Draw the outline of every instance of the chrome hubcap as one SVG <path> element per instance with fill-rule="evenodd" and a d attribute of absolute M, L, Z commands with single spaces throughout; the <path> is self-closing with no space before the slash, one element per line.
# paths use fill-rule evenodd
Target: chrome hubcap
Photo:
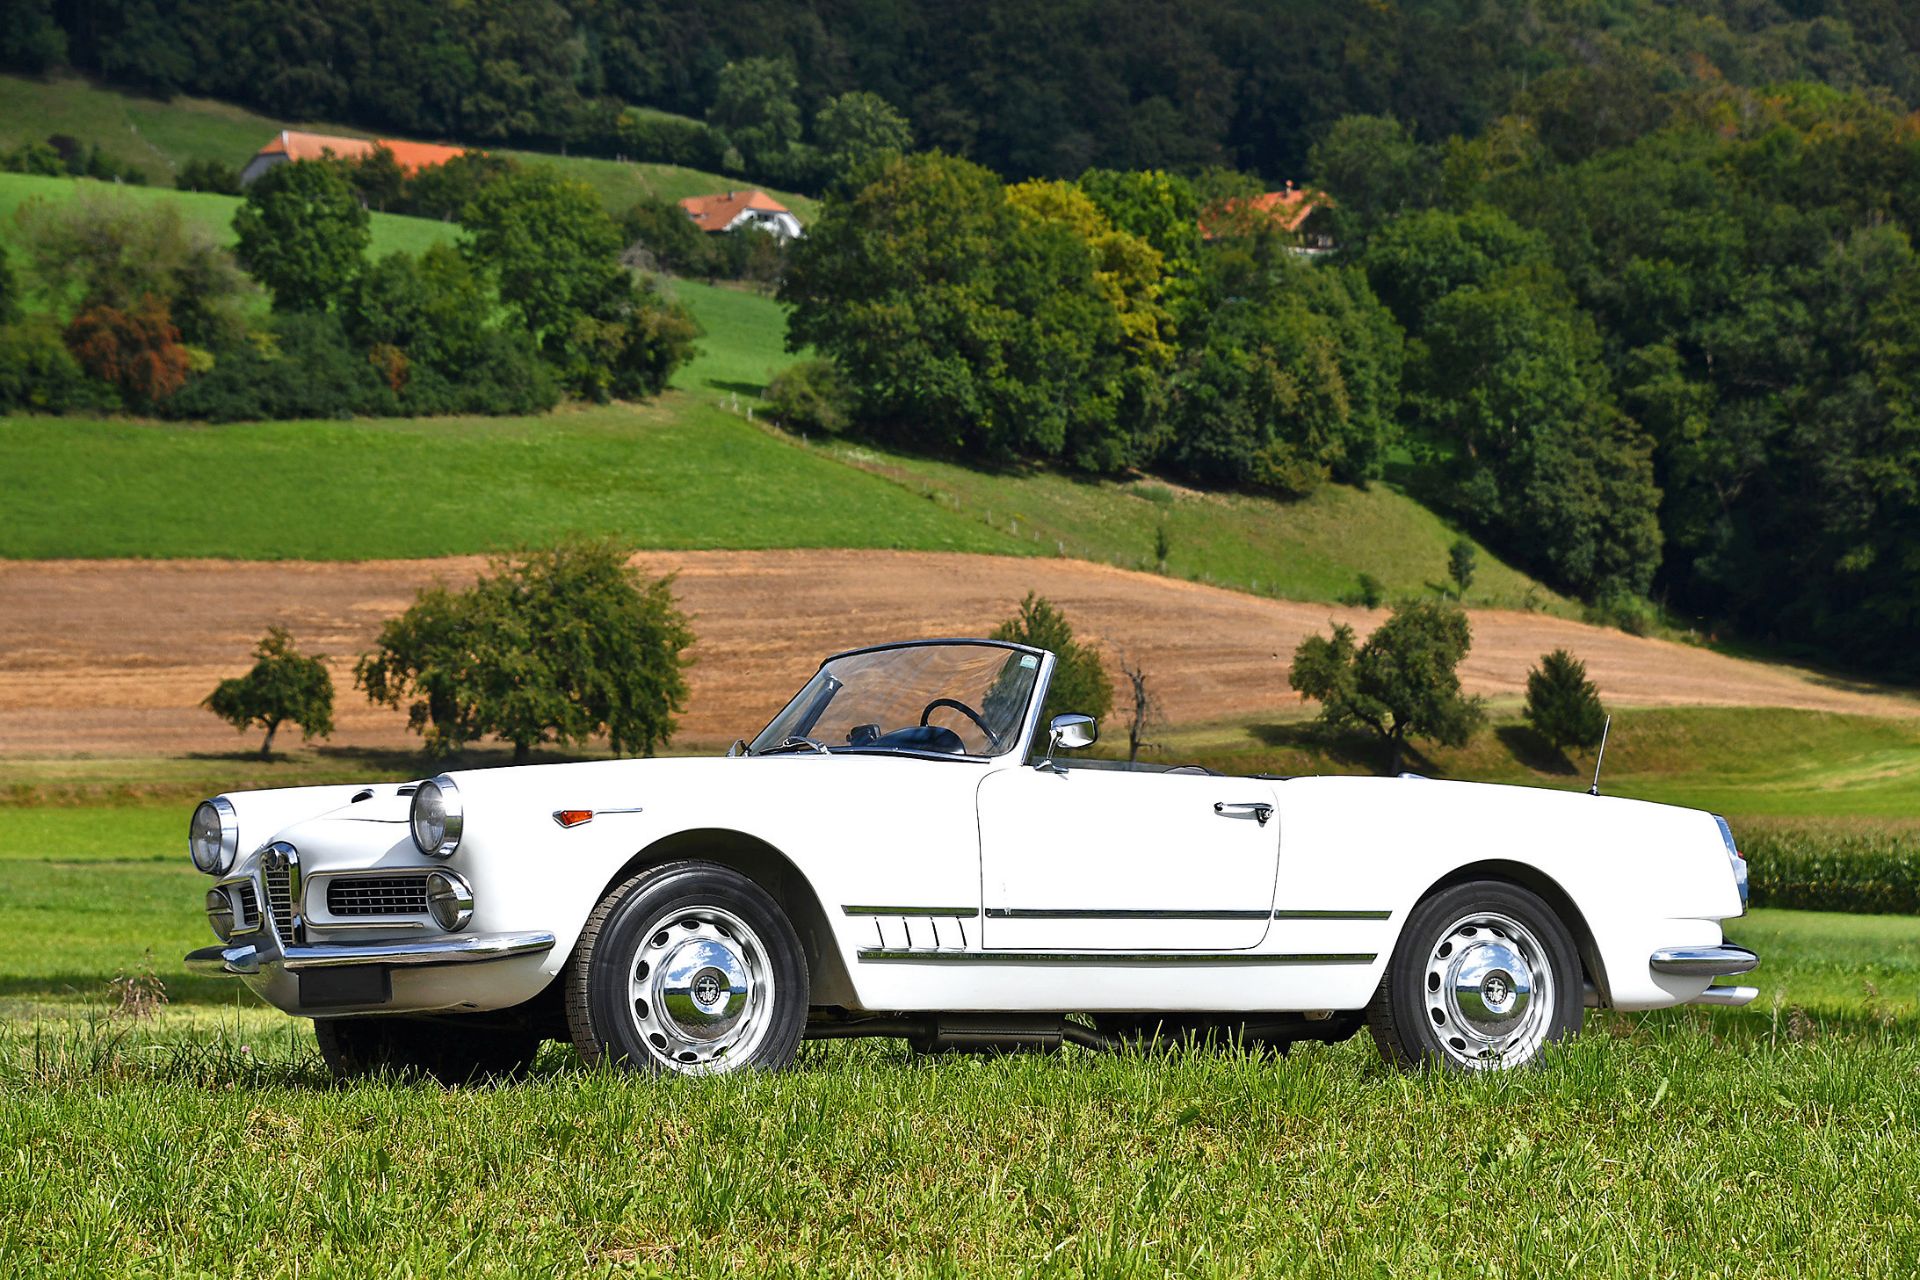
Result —
<path fill-rule="evenodd" d="M 1441 933 L 1427 961 L 1425 980 L 1426 1010 L 1446 1056 L 1455 1064 L 1476 1069 L 1511 1067 L 1531 1059 L 1545 1039 L 1554 1005 L 1553 974 L 1543 946 L 1529 928 L 1503 914 L 1479 913 L 1457 921 Z"/>
<path fill-rule="evenodd" d="M 764 947 L 755 933 L 736 915 L 717 907 L 695 906 L 660 917 L 649 925 L 635 960 L 629 983 L 630 1007 L 642 1041 L 660 1064 L 686 1074 L 722 1072 L 749 1059 L 766 1030 L 774 990 Z"/>

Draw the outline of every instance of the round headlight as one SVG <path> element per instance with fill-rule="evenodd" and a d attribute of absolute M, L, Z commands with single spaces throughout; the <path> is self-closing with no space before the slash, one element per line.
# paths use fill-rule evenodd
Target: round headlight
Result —
<path fill-rule="evenodd" d="M 450 777 L 442 775 L 434 779 L 420 783 L 413 797 L 411 812 L 411 832 L 417 847 L 422 853 L 439 857 L 449 857 L 458 846 L 462 835 L 462 809 L 458 789 Z"/>
<path fill-rule="evenodd" d="M 223 797 L 216 797 L 197 805 L 190 822 L 189 847 L 195 867 L 208 875 L 220 875 L 230 869 L 237 853 L 239 838 L 237 813 L 233 805 Z"/>
<path fill-rule="evenodd" d="M 465 927 L 472 917 L 474 902 L 472 890 L 464 878 L 449 870 L 435 870 L 426 877 L 426 894 L 430 913 L 437 924 L 446 932 L 455 932 Z"/>

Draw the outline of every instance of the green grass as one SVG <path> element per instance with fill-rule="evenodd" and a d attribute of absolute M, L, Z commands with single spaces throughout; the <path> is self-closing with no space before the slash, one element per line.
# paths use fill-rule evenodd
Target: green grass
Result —
<path fill-rule="evenodd" d="M 896 1042 L 804 1045 L 796 1070 L 776 1076 L 665 1081 L 580 1070 L 557 1048 L 519 1085 L 454 1091 L 382 1080 L 342 1087 L 325 1082 L 303 1024 L 243 1005 L 208 979 L 149 1021 L 116 1016 L 96 975 L 142 945 L 183 946 L 157 874 L 137 867 L 90 884 L 52 868 L 26 899 L 0 866 L 0 969 L 14 1015 L 0 1031 L 0 1255 L 41 1274 L 254 1273 L 415 1273 L 1245 1275 L 1453 1274 L 1464 1257 L 1486 1275 L 1910 1275 L 1920 1256 L 1910 1190 L 1920 1178 L 1920 1043 L 1913 1008 L 1920 921 L 1756 914 L 1734 936 L 1767 950 L 1767 973 L 1796 993 L 1741 1010 L 1605 1016 L 1543 1068 L 1500 1079 L 1404 1074 L 1384 1069 L 1365 1037 L 1273 1058 L 1228 1051 L 914 1059 Z M 176 896 L 191 901 L 201 878 L 180 869 Z M 116 895 L 117 920 L 91 905 L 103 890 Z M 39 947 L 18 941 L 22 924 L 42 931 Z"/>
<path fill-rule="evenodd" d="M 165 102 L 71 77 L 35 78 L 0 74 L 0 151 L 60 132 L 101 148 L 120 162 L 140 169 L 154 186 L 172 187 L 176 173 L 189 159 L 216 159 L 238 170 L 282 129 L 291 128 L 351 137 L 374 137 L 373 131 L 319 122 L 278 120 L 225 102 L 182 96 Z M 481 147 L 528 164 L 548 164 L 596 189 L 610 212 L 618 214 L 649 196 L 673 200 L 753 185 L 745 180 L 672 165 L 625 163 L 603 159 Z M 807 221 L 817 206 L 806 197 L 765 188 Z M 434 138 L 423 141 L 456 142 L 460 140 Z"/>
<path fill-rule="evenodd" d="M 0 172 L 0 243 L 12 250 L 19 236 L 15 212 L 30 200 L 63 203 L 83 191 L 111 192 L 117 197 L 141 203 L 162 202 L 175 204 L 185 221 L 205 227 L 228 243 L 233 241 L 232 221 L 239 202 L 237 197 L 117 184 L 104 184 L 88 179 L 56 178 Z M 399 251 L 418 254 L 437 243 L 453 240 L 460 232 L 456 224 L 376 212 L 370 215 L 370 255 L 376 257 Z"/>
<path fill-rule="evenodd" d="M 569 533 L 612 534 L 640 547 L 900 547 L 1015 552 L 1030 548 L 884 481 L 792 447 L 700 399 L 676 392 L 644 408 L 616 406 L 528 418 L 263 423 L 224 427 L 22 418 L 0 419 L 0 473 L 36 477 L 0 507 L 0 555 L 30 558 L 60 556 L 222 556 L 331 560 L 497 550 L 549 541 Z M 272 501 L 208 502 L 210 476 L 226 494 L 272 495 Z"/>
<path fill-rule="evenodd" d="M 773 375 L 799 357 L 784 350 L 785 320 L 784 310 L 771 299 L 750 291 L 680 279 L 665 279 L 662 290 L 687 305 L 704 330 L 695 359 L 676 372 L 671 385 L 699 393 L 706 397 L 744 398 L 743 404 L 757 401 Z"/>

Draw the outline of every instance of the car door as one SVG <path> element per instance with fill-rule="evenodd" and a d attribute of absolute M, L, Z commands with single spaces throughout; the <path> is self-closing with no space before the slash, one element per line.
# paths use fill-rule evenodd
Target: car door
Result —
<path fill-rule="evenodd" d="M 1250 948 L 1262 941 L 1270 921 L 1277 874 L 1280 830 L 1274 786 L 1269 782 L 1192 773 L 1137 772 L 1111 769 L 1020 767 L 993 772 L 977 791 L 981 852 L 984 948 L 994 950 L 1224 951 Z"/>

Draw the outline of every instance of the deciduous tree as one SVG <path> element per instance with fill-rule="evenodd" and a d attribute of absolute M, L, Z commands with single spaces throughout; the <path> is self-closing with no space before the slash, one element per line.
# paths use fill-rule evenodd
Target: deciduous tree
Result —
<path fill-rule="evenodd" d="M 1076 640 L 1070 621 L 1050 601 L 1031 592 L 1022 601 L 1015 616 L 1002 622 L 991 634 L 992 639 L 1013 642 L 1051 651 L 1057 659 L 1040 722 L 1040 732 L 1044 734 L 1053 716 L 1070 713 L 1083 714 L 1099 719 L 1105 717 L 1112 707 L 1113 687 L 1095 648 Z"/>
<path fill-rule="evenodd" d="M 256 726 L 266 730 L 259 757 L 269 760 L 276 732 L 282 723 L 290 722 L 300 727 L 304 738 L 329 737 L 332 731 L 333 685 L 322 655 L 304 655 L 295 648 L 289 630 L 274 624 L 255 648 L 256 663 L 246 675 L 222 681 L 201 704 L 241 732 Z"/>
<path fill-rule="evenodd" d="M 1538 666 L 1528 672 L 1524 717 L 1549 742 L 1561 750 L 1593 748 L 1600 743 L 1607 717 L 1596 687 L 1588 678 L 1584 664 L 1563 647 L 1543 655 Z"/>
<path fill-rule="evenodd" d="M 239 261 L 271 292 L 276 311 L 329 311 L 347 302 L 361 269 L 370 237 L 368 214 L 335 161 L 298 161 L 270 168 L 253 182 L 234 219 Z"/>

